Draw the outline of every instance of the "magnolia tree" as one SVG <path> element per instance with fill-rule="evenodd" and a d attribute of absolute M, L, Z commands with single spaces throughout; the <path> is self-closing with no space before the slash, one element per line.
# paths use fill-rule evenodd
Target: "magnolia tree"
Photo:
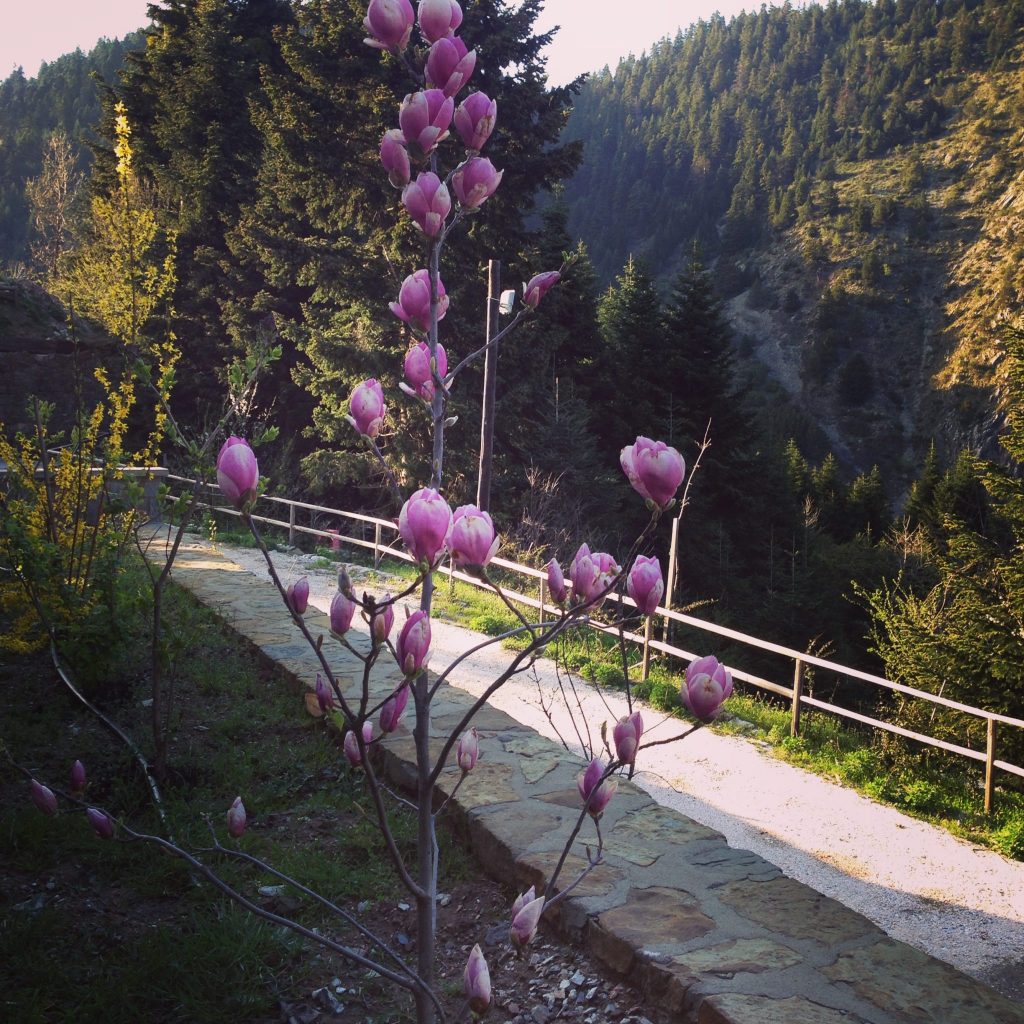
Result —
<path fill-rule="evenodd" d="M 438 870 L 437 819 L 482 754 L 474 717 L 503 683 L 529 669 L 540 654 L 568 630 L 581 626 L 611 596 L 619 615 L 652 616 L 664 593 L 664 582 L 659 559 L 640 554 L 663 514 L 676 505 L 685 474 L 684 460 L 674 448 L 641 436 L 622 450 L 620 462 L 626 478 L 650 509 L 650 522 L 622 561 L 581 544 L 565 574 L 555 559 L 547 564 L 547 584 L 558 614 L 532 622 L 509 602 L 487 571 L 500 543 L 489 513 L 467 504 L 453 510 L 444 495 L 445 429 L 452 422 L 460 373 L 533 313 L 567 268 L 538 273 L 524 286 L 522 311 L 490 342 L 454 362 L 438 338 L 450 302 L 439 271 L 445 242 L 499 187 L 503 174 L 482 154 L 499 116 L 495 102 L 478 90 L 455 102 L 472 77 L 476 58 L 457 35 L 463 14 L 456 0 L 420 0 L 417 19 L 409 0 L 371 0 L 365 21 L 368 43 L 404 64 L 418 87 L 399 104 L 397 128 L 385 132 L 380 148 L 381 163 L 406 212 L 424 235 L 425 266 L 407 275 L 390 310 L 411 334 L 400 391 L 425 409 L 431 424 L 431 477 L 410 494 L 404 494 L 378 440 L 387 419 L 387 399 L 377 379 L 363 380 L 351 394 L 348 420 L 378 462 L 394 498 L 400 537 L 417 567 L 416 579 L 401 593 L 357 596 L 343 569 L 330 608 L 331 630 L 362 663 L 361 685 L 346 693 L 333 671 L 321 638 L 312 635 L 304 618 L 310 591 L 305 579 L 284 585 L 250 514 L 261 490 L 257 459 L 245 439 L 230 437 L 216 460 L 219 487 L 249 523 L 285 607 L 319 658 L 315 691 L 321 710 L 340 717 L 344 725 L 343 754 L 353 769 L 362 772 L 376 812 L 383 845 L 417 910 L 416 956 L 413 964 L 353 916 L 232 844 L 215 839 L 207 851 L 244 860 L 293 885 L 341 917 L 359 936 L 358 948 L 334 941 L 250 903 L 216 873 L 199 851 L 186 850 L 159 837 L 144 836 L 84 800 L 85 769 L 76 762 L 67 798 L 81 803 L 97 836 L 150 840 L 187 861 L 218 888 L 254 911 L 380 974 L 412 995 L 421 1024 L 446 1018 L 434 970 Z M 432 754 L 430 746 L 432 709 L 438 690 L 465 655 L 436 675 L 429 674 L 434 573 L 443 559 L 490 584 L 515 613 L 520 625 L 482 646 L 516 635 L 527 640 Z M 566 897 L 603 858 L 602 818 L 622 775 L 632 777 L 645 746 L 643 716 L 633 705 L 627 674 L 627 714 L 603 733 L 603 747 L 584 750 L 590 761 L 577 780 L 581 808 L 544 893 L 530 889 L 515 900 L 510 912 L 509 940 L 517 948 L 529 944 L 544 913 Z M 415 748 L 417 843 L 412 863 L 401 851 L 388 823 L 386 791 L 375 749 L 409 717 Z M 714 719 L 733 689 L 730 673 L 711 656 L 688 666 L 681 698 L 698 723 L 673 740 Z M 489 968 L 479 943 L 473 947 L 463 972 L 464 1012 L 483 1015 L 492 1000 Z M 558 884 L 571 847 L 589 820 L 597 835 L 586 866 L 574 880 Z M 393 658 L 402 681 L 382 699 L 371 697 L 375 669 Z M 226 832 L 235 841 L 246 831 L 246 812 L 240 796 L 227 811 Z M 32 779 L 32 800 L 47 815 L 58 810 L 54 791 Z M 451 763 L 461 774 L 446 800 L 437 799 L 440 776 Z M 346 640 L 358 614 L 366 624 L 369 642 L 360 650 Z M 394 607 L 417 593 L 419 607 L 398 626 Z M 416 22 L 424 47 L 409 53 Z"/>

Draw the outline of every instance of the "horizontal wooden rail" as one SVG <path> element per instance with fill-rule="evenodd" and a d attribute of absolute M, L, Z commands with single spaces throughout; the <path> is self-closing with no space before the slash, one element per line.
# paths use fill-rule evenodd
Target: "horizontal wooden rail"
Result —
<path fill-rule="evenodd" d="M 798 735 L 800 707 L 810 707 L 985 764 L 985 809 L 991 811 L 995 769 L 1024 778 L 1024 768 L 995 757 L 995 724 L 1024 729 L 1024 720 L 965 704 L 869 673 L 759 638 L 661 606 L 655 610 L 655 617 L 788 659 L 794 666 L 794 683 L 788 686 L 736 669 L 731 670 L 735 679 L 793 702 L 791 734 Z M 986 751 L 980 751 L 933 737 L 810 696 L 803 692 L 803 673 L 808 666 L 866 683 L 985 721 L 987 725 Z M 290 537 L 300 533 L 375 551 L 375 560 L 384 555 L 412 563 L 411 555 L 380 540 L 383 529 L 397 534 L 397 523 L 387 519 L 274 496 L 263 496 L 259 499 L 289 508 L 289 520 L 252 514 L 253 521 L 287 530 Z M 546 593 L 547 571 L 495 557 L 491 565 L 539 584 L 540 598 L 502 587 L 507 600 L 540 611 L 542 620 L 547 609 L 555 610 Z M 294 516 L 298 509 L 374 526 L 374 540 L 298 525 Z M 688 663 L 698 655 L 654 638 L 647 628 L 643 634 L 623 630 L 622 638 L 644 649 L 643 666 L 648 665 L 651 651 Z M 488 583 L 448 565 L 439 567 L 441 574 L 483 589 L 491 589 Z M 596 631 L 618 637 L 620 628 L 589 617 L 584 624 Z M 634 603 L 627 595 L 611 594 L 607 603 L 636 608 Z M 209 503 L 208 508 L 227 515 L 241 516 L 237 509 Z M 196 481 L 169 473 L 166 480 L 193 486 Z M 218 489 L 210 484 L 211 495 Z"/>

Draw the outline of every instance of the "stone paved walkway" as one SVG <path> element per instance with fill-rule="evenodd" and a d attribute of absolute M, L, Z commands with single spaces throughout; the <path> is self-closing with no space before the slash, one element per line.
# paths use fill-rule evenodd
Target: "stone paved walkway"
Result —
<path fill-rule="evenodd" d="M 561 906 L 555 925 L 568 937 L 585 944 L 609 969 L 636 980 L 651 1001 L 673 1013 L 678 1020 L 700 1024 L 1024 1024 L 1024 1008 L 946 964 L 889 938 L 869 920 L 794 880 L 756 854 L 730 847 L 719 833 L 655 803 L 647 794 L 624 782 L 605 814 L 606 859 Z M 575 777 L 581 762 L 501 711 L 489 707 L 475 720 L 488 753 L 459 790 L 454 804 L 475 854 L 490 873 L 523 888 L 545 884 L 578 811 Z M 208 548 L 193 544 L 181 551 L 173 576 L 303 686 L 315 679 L 316 662 L 295 626 L 282 617 L 279 597 L 273 588 Z M 313 634 L 323 633 L 332 665 L 344 687 L 354 687 L 361 663 L 329 637 L 327 616 L 310 612 L 306 620 Z M 438 691 L 432 734 L 439 739 L 458 723 L 472 699 L 464 691 L 447 686 Z M 386 771 L 398 786 L 411 780 L 412 737 L 404 727 L 385 743 Z M 382 667 L 373 684 L 381 698 L 396 686 L 397 674 Z M 584 862 L 585 841 L 579 841 L 571 856 L 567 881 Z M 453 767 L 441 782 L 451 788 L 459 774 Z"/>

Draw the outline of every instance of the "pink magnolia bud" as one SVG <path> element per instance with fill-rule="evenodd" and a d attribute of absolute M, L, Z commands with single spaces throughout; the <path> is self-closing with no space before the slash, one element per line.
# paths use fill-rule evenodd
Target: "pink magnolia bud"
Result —
<path fill-rule="evenodd" d="M 627 577 L 627 592 L 642 615 L 653 615 L 664 593 L 664 583 L 659 561 L 656 557 L 638 555 Z"/>
<path fill-rule="evenodd" d="M 453 565 L 472 571 L 482 570 L 494 556 L 499 546 L 499 539 L 496 535 L 490 515 L 470 504 L 458 508 L 454 513 L 452 530 L 448 543 Z"/>
<path fill-rule="evenodd" d="M 356 608 L 356 603 L 340 591 L 336 591 L 330 606 L 330 615 L 331 631 L 339 635 L 346 633 L 350 628 Z"/>
<path fill-rule="evenodd" d="M 309 589 L 308 577 L 303 577 L 286 587 L 286 598 L 289 608 L 298 616 L 302 616 L 308 607 Z"/>
<path fill-rule="evenodd" d="M 393 627 L 394 619 L 394 607 L 391 592 L 386 592 L 376 606 L 371 619 L 371 631 L 374 642 L 378 645 L 383 644 L 387 639 Z"/>
<path fill-rule="evenodd" d="M 546 567 L 547 571 L 548 591 L 552 600 L 560 606 L 564 604 L 567 598 L 567 593 L 563 573 L 559 564 L 555 559 L 551 559 Z"/>
<path fill-rule="evenodd" d="M 404 368 L 407 383 L 403 382 L 399 386 L 405 393 L 429 403 L 433 400 L 435 392 L 434 374 L 431 368 L 431 358 L 428 344 L 424 340 L 413 344 L 406 354 Z M 447 356 L 443 345 L 438 343 L 436 351 L 437 377 L 442 378 L 446 375 L 448 366 Z"/>
<path fill-rule="evenodd" d="M 527 306 L 535 310 L 546 293 L 561 279 L 560 271 L 551 271 L 535 275 L 524 287 L 523 302 Z"/>
<path fill-rule="evenodd" d="M 620 463 L 631 485 L 643 497 L 664 510 L 672 501 L 685 476 L 685 463 L 679 452 L 660 441 L 656 442 L 646 437 L 638 436 L 634 444 L 623 448 L 620 457 Z"/>
<path fill-rule="evenodd" d="M 479 742 L 478 731 L 472 727 L 461 736 L 457 746 L 456 757 L 458 765 L 463 772 L 470 772 L 475 766 L 479 756 Z"/>
<path fill-rule="evenodd" d="M 395 188 L 401 188 L 408 184 L 411 174 L 410 159 L 406 148 L 404 135 L 399 129 L 391 129 L 385 133 L 381 140 L 380 151 L 380 158 L 383 165 L 388 174 L 389 181 Z"/>
<path fill-rule="evenodd" d="M 217 462 L 217 476 L 218 484 L 226 499 L 242 511 L 256 499 L 258 493 L 259 475 L 257 460 L 251 448 L 245 440 L 232 436 L 225 441 L 219 452 Z"/>
<path fill-rule="evenodd" d="M 325 714 L 333 710 L 335 706 L 334 699 L 334 695 L 330 686 L 321 674 L 318 672 L 316 678 L 315 689 L 315 693 L 320 711 Z"/>
<path fill-rule="evenodd" d="M 598 758 L 594 758 L 590 763 L 585 771 L 580 773 L 577 778 L 578 788 L 581 799 L 587 807 L 587 812 L 595 819 L 600 817 L 617 789 L 617 782 L 614 778 L 602 779 L 605 769 L 604 763 Z"/>
<path fill-rule="evenodd" d="M 686 669 L 684 683 L 681 689 L 681 697 L 688 710 L 700 721 L 705 723 L 710 722 L 717 718 L 724 703 L 732 693 L 733 683 L 731 672 L 713 656 L 705 656 L 692 662 Z"/>
<path fill-rule="evenodd" d="M 488 967 L 480 946 L 475 944 L 468 959 L 464 972 L 464 994 L 469 1003 L 469 1007 L 475 1014 L 484 1014 L 489 1007 L 491 999 L 491 986 Z"/>
<path fill-rule="evenodd" d="M 535 886 L 531 886 L 527 891 L 517 897 L 512 906 L 511 912 L 512 918 L 529 903 L 533 902 L 536 898 Z"/>
<path fill-rule="evenodd" d="M 89 807 L 86 812 L 87 818 L 97 836 L 102 839 L 111 839 L 114 835 L 114 824 L 112 819 L 104 812 L 98 809 Z"/>
<path fill-rule="evenodd" d="M 496 170 L 489 159 L 481 157 L 472 157 L 456 170 L 452 178 L 453 189 L 460 204 L 467 209 L 476 209 L 495 192 L 501 181 L 504 172 Z"/>
<path fill-rule="evenodd" d="M 426 611 L 416 610 L 405 622 L 400 632 L 396 645 L 396 653 L 399 666 L 406 678 L 413 677 L 426 667 L 429 659 L 431 636 L 430 620 Z"/>
<path fill-rule="evenodd" d="M 40 783 L 36 779 L 31 779 L 31 794 L 32 800 L 36 807 L 43 813 L 49 816 L 55 816 L 58 812 L 58 803 L 55 795 L 50 788 Z"/>
<path fill-rule="evenodd" d="M 403 205 L 416 225 L 428 237 L 435 238 L 440 236 L 443 230 L 445 221 L 451 209 L 451 199 L 448 189 L 435 173 L 427 171 L 419 174 L 416 180 L 405 187 L 402 196 Z"/>
<path fill-rule="evenodd" d="M 247 825 L 247 818 L 246 811 L 240 796 L 236 796 L 227 813 L 227 827 L 229 835 L 236 840 L 241 837 L 245 830 Z"/>
<path fill-rule="evenodd" d="M 467 52 L 467 46 L 460 38 L 452 36 L 440 38 L 432 45 L 426 63 L 426 77 L 428 85 L 442 90 L 446 96 L 453 97 L 466 85 L 475 68 L 476 58 L 476 50 Z"/>
<path fill-rule="evenodd" d="M 528 944 L 536 934 L 546 899 L 542 896 L 534 899 L 525 905 L 513 914 L 510 930 L 510 940 L 516 947 L 522 947 Z"/>
<path fill-rule="evenodd" d="M 346 732 L 343 744 L 343 752 L 352 767 L 356 767 L 362 764 L 362 758 L 357 737 L 354 731 L 350 729 Z M 361 730 L 364 748 L 370 743 L 372 738 L 372 722 L 365 721 Z"/>
<path fill-rule="evenodd" d="M 429 488 L 422 488 L 414 493 L 403 505 L 398 522 L 399 533 L 405 545 L 417 561 L 434 565 L 444 548 L 451 534 L 453 518 L 450 506 L 438 492 Z"/>
<path fill-rule="evenodd" d="M 621 569 L 608 553 L 591 553 L 588 546 L 584 543 L 579 548 L 570 567 L 569 574 L 573 584 L 573 592 L 574 604 L 587 605 L 604 598 Z"/>
<path fill-rule="evenodd" d="M 73 764 L 70 771 L 70 788 L 72 793 L 78 795 L 83 793 L 87 784 L 87 780 L 86 771 L 84 765 L 80 760 L 76 760 Z"/>
<path fill-rule="evenodd" d="M 410 690 L 408 684 L 403 683 L 398 689 L 384 704 L 380 713 L 379 723 L 382 734 L 389 734 L 397 729 L 400 723 L 408 702 Z"/>
<path fill-rule="evenodd" d="M 401 104 L 399 114 L 399 124 L 406 141 L 410 156 L 416 159 L 424 158 L 442 141 L 447 138 L 454 111 L 454 100 L 439 89 L 427 89 L 406 96 Z"/>
<path fill-rule="evenodd" d="M 428 42 L 433 43 L 439 39 L 453 34 L 461 25 L 463 18 L 461 7 L 455 0 L 420 0 L 418 10 L 419 26 L 421 32 Z"/>
<path fill-rule="evenodd" d="M 466 149 L 472 153 L 477 153 L 483 148 L 495 127 L 497 112 L 497 103 L 481 92 L 474 92 L 465 98 L 454 113 L 454 125 Z"/>
<path fill-rule="evenodd" d="M 405 278 L 400 289 L 398 302 L 390 303 L 390 309 L 394 315 L 420 333 L 427 333 L 431 325 L 431 316 L 430 312 L 431 294 L 429 271 L 424 268 Z M 449 303 L 443 283 L 439 277 L 438 286 L 437 320 L 443 319 L 447 311 Z"/>
<path fill-rule="evenodd" d="M 363 42 L 372 47 L 399 53 L 406 49 L 410 38 L 415 17 L 410 0 L 370 0 L 366 17 L 363 23 L 368 36 Z"/>
<path fill-rule="evenodd" d="M 620 718 L 613 730 L 613 739 L 618 760 L 625 764 L 634 765 L 636 754 L 643 731 L 643 724 L 641 715 L 638 710 L 631 715 Z"/>
<path fill-rule="evenodd" d="M 379 433 L 386 411 L 382 387 L 376 379 L 370 378 L 360 383 L 353 391 L 350 400 L 350 414 L 345 417 L 358 433 L 369 438 L 375 438 Z"/>

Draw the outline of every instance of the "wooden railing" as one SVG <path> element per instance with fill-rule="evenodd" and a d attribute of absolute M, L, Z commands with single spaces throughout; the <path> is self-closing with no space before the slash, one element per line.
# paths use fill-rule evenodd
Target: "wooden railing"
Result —
<path fill-rule="evenodd" d="M 987 814 L 993 807 L 996 770 L 1024 778 L 1024 767 L 996 758 L 997 726 L 1024 729 L 1023 720 L 973 707 L 832 661 L 774 643 L 670 609 L 658 607 L 654 617 L 790 660 L 793 683 L 783 685 L 738 669 L 731 669 L 734 679 L 791 701 L 791 736 L 798 736 L 802 708 L 813 708 L 985 764 L 984 805 Z M 986 722 L 986 750 L 980 751 L 921 733 L 818 699 L 804 692 L 805 670 L 811 666 L 982 720 Z M 293 545 L 299 533 L 370 550 L 376 567 L 384 556 L 412 562 L 411 555 L 387 542 L 397 537 L 397 524 L 391 520 L 268 495 L 260 497 L 260 504 L 271 503 L 287 510 L 287 519 L 253 514 L 253 521 L 287 530 L 289 543 Z M 542 622 L 552 604 L 548 599 L 546 571 L 496 557 L 490 563 L 525 582 L 525 588 L 536 588 L 537 596 L 503 587 L 506 598 L 539 611 Z M 689 663 L 699 655 L 653 637 L 650 618 L 643 634 L 626 631 L 623 637 L 643 649 L 642 676 L 646 679 L 652 651 Z M 339 521 L 360 524 L 361 536 L 299 524 L 299 514 L 337 517 Z M 447 576 L 489 590 L 487 583 L 449 566 L 438 569 Z M 202 503 L 208 509 L 231 516 L 241 515 L 236 509 L 215 503 L 217 487 L 209 486 L 210 500 Z M 618 636 L 618 628 L 590 619 L 589 628 Z M 167 483 L 193 486 L 194 480 L 169 474 Z M 636 607 L 628 596 L 610 596 L 609 600 Z"/>

